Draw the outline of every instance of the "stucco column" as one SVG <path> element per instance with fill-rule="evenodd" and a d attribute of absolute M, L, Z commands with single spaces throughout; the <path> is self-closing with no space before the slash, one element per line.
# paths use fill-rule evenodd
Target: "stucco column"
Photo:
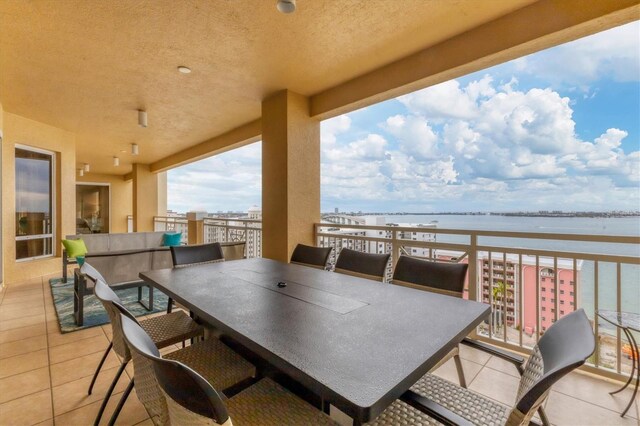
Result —
<path fill-rule="evenodd" d="M 313 223 L 320 221 L 320 125 L 318 120 L 310 118 L 308 98 L 285 89 L 262 101 L 262 201 L 263 257 L 284 261 L 288 261 L 295 245 L 299 243 L 315 245 L 313 234 Z"/>
<path fill-rule="evenodd" d="M 132 173 L 133 187 L 132 194 L 133 200 L 132 204 L 133 216 L 133 232 L 145 232 L 154 230 L 154 216 L 159 215 L 158 209 L 159 205 L 159 188 L 158 175 L 151 172 L 147 164 L 132 164 Z"/>

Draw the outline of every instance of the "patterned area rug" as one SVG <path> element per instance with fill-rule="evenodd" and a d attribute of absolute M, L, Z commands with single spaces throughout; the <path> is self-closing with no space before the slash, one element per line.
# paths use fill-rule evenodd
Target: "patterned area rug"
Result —
<path fill-rule="evenodd" d="M 85 296 L 84 307 L 84 326 L 78 327 L 75 323 L 73 315 L 73 278 L 63 282 L 61 278 L 55 278 L 49 280 L 53 299 L 56 310 L 61 332 L 66 333 L 75 331 L 104 324 L 109 322 L 108 315 L 97 298 L 93 295 Z M 166 310 L 168 299 L 166 295 L 158 290 L 154 290 L 154 311 L 148 311 L 141 304 L 137 302 L 137 287 L 128 289 L 116 290 L 116 292 L 123 302 L 125 307 L 136 316 L 145 315 Z M 143 301 L 146 303 L 148 291 L 145 287 L 143 290 Z"/>

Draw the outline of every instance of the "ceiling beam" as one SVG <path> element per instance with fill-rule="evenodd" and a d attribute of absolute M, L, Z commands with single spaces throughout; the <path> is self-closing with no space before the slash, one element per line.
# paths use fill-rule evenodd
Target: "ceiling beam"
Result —
<path fill-rule="evenodd" d="M 319 93 L 311 97 L 310 115 L 319 119 L 325 119 L 402 95 L 560 44 L 620 25 L 640 19 L 639 0 L 542 0 L 440 43 Z"/>
<path fill-rule="evenodd" d="M 261 137 L 262 128 L 260 119 L 258 119 L 202 142 L 152 163 L 149 165 L 152 172 L 160 172 L 197 161 L 201 159 L 259 141 Z"/>

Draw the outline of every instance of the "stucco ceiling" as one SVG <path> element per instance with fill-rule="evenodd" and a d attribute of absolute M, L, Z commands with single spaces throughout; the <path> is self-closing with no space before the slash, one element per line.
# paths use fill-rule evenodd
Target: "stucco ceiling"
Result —
<path fill-rule="evenodd" d="M 286 88 L 305 95 L 312 95 L 530 4 L 531 0 L 298 0 L 297 12 L 288 16 L 277 12 L 274 0 L 230 0 L 182 1 L 164 0 L 54 0 L 43 1 L 2 0 L 0 6 L 0 101 L 6 111 L 72 131 L 77 134 L 77 163 L 90 162 L 94 172 L 123 174 L 129 171 L 131 161 L 150 163 L 260 117 L 261 100 L 275 91 Z M 144 129 L 137 126 L 137 108 L 148 110 L 149 127 Z M 134 158 L 128 153 L 131 142 L 140 144 L 140 155 Z M 180 74 L 175 68 L 185 64 L 194 70 L 190 75 Z M 114 154 L 122 158 L 118 169 L 111 165 Z"/>

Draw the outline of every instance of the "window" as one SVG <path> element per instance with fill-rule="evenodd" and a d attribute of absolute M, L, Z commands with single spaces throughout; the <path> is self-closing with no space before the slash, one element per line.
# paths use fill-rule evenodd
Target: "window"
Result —
<path fill-rule="evenodd" d="M 545 286 L 544 288 L 543 286 L 541 289 L 542 292 L 545 292 L 546 290 Z"/>
<path fill-rule="evenodd" d="M 546 307 L 542 307 L 541 309 L 543 312 L 546 311 Z"/>
<path fill-rule="evenodd" d="M 564 290 L 560 290 L 560 293 L 561 295 L 566 293 L 565 292 Z"/>
<path fill-rule="evenodd" d="M 574 292 L 572 290 L 570 293 L 570 296 L 574 296 Z"/>
<path fill-rule="evenodd" d="M 542 316 L 544 317 L 541 317 L 541 320 L 544 321 L 546 320 L 546 317 Z"/>
<path fill-rule="evenodd" d="M 564 280 L 560 280 L 560 284 L 564 284 Z"/>
<path fill-rule="evenodd" d="M 563 305 L 564 304 L 564 300 L 560 300 L 560 304 Z"/>
<path fill-rule="evenodd" d="M 15 212 L 16 228 L 16 260 L 26 260 L 53 256 L 53 233 L 54 213 L 53 196 L 54 156 L 51 152 L 18 146 L 15 151 L 15 163 L 16 207 Z"/>
<path fill-rule="evenodd" d="M 561 310 L 560 313 L 562 315 L 566 314 L 565 313 L 564 310 Z"/>
<path fill-rule="evenodd" d="M 553 308 L 551 308 L 551 312 L 554 313 L 555 313 L 555 309 Z"/>
<path fill-rule="evenodd" d="M 575 282 L 574 281 L 570 281 L 570 285 L 575 285 Z"/>
<path fill-rule="evenodd" d="M 541 297 L 542 302 L 543 301 L 546 301 L 546 297 Z"/>

